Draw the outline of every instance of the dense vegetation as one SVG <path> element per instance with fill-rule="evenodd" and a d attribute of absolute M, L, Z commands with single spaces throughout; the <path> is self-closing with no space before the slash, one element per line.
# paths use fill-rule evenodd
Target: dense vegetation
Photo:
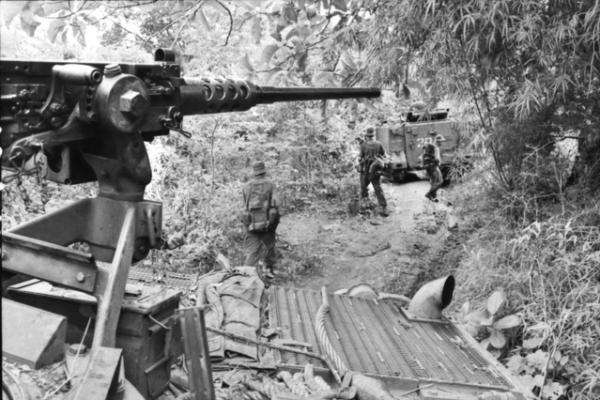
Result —
<path fill-rule="evenodd" d="M 452 266 L 463 286 L 457 305 L 469 300 L 471 308 L 489 307 L 477 320 L 466 308 L 461 311 L 478 329 L 477 335 L 541 398 L 591 399 L 600 395 L 600 76 L 600 2 L 596 0 L 507 0 L 491 1 L 379 0 L 306 0 L 253 2 L 185 1 L 91 2 L 2 2 L 2 57 L 15 57 L 149 61 L 154 47 L 172 47 L 179 51 L 187 75 L 248 78 L 259 84 L 284 85 L 383 86 L 386 90 L 384 100 L 376 103 L 354 101 L 282 105 L 240 114 L 187 119 L 185 128 L 195 133 L 191 141 L 175 134 L 150 145 L 155 178 L 147 194 L 165 203 L 165 232 L 172 250 L 152 253 L 148 264 L 177 269 L 209 269 L 218 251 L 238 262 L 242 237 L 237 218 L 240 188 L 255 158 L 265 159 L 284 195 L 286 212 L 315 207 L 325 199 L 342 205 L 356 192 L 353 165 L 353 139 L 367 126 L 394 117 L 413 100 L 434 108 L 442 101 L 456 105 L 462 119 L 473 121 L 469 144 L 480 153 L 479 165 L 456 191 L 454 203 L 464 216 L 458 266 Z M 2 189 L 4 229 L 49 210 L 67 200 L 93 193 L 93 185 L 65 189 L 30 178 L 17 177 Z M 489 312 L 490 292 L 503 292 L 501 306 Z M 497 324 L 504 316 L 519 315 L 519 323 Z"/>

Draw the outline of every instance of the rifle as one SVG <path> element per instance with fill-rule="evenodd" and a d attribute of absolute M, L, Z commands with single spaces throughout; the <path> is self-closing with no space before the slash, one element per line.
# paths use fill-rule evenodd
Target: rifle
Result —
<path fill-rule="evenodd" d="M 286 101 L 300 101 L 380 96 L 379 88 L 290 88 L 262 87 L 249 82 L 229 79 L 213 80 L 181 76 L 181 66 L 175 62 L 175 54 L 169 50 L 158 49 L 154 56 L 155 62 L 146 64 L 0 60 L 1 87 L 0 120 L 3 170 L 19 175 L 37 171 L 45 178 L 65 185 L 99 181 L 98 197 L 81 200 L 59 210 L 42 216 L 2 234 L 3 267 L 5 271 L 32 276 L 94 295 L 98 301 L 93 345 L 114 347 L 116 328 L 130 265 L 144 258 L 151 248 L 160 248 L 162 204 L 143 199 L 145 187 L 151 180 L 151 168 L 144 143 L 174 131 L 190 136 L 182 127 L 183 116 L 190 115 L 244 111 L 257 105 Z M 83 252 L 67 247 L 76 242 L 87 242 L 90 252 Z"/>

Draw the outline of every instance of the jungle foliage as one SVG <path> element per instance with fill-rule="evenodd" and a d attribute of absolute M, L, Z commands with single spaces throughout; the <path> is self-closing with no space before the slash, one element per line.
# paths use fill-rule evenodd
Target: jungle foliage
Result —
<path fill-rule="evenodd" d="M 576 167 L 577 180 L 592 191 L 600 188 L 600 12 L 600 4 L 597 0 L 577 1 L 502 0 L 491 2 L 475 0 L 449 1 L 378 1 L 368 32 L 372 75 L 395 85 L 407 85 L 408 76 L 418 77 L 430 91 L 430 101 L 435 103 L 439 97 L 450 93 L 471 102 L 487 138 L 488 148 L 494 159 L 498 182 L 509 192 L 528 187 L 532 198 L 550 196 L 559 192 L 556 183 L 552 191 L 533 184 L 521 173 L 529 168 L 528 159 L 539 157 L 548 165 L 557 160 L 551 154 L 555 143 L 565 137 L 576 137 L 579 142 L 580 159 Z"/>
<path fill-rule="evenodd" d="M 342 204 L 355 193 L 354 139 L 365 127 L 393 117 L 415 100 L 433 109 L 442 101 L 455 103 L 462 119 L 477 122 L 470 140 L 483 160 L 454 201 L 465 217 L 463 244 L 456 273 L 465 289 L 458 299 L 470 301 L 469 313 L 487 310 L 476 322 L 480 337 L 541 399 L 591 399 L 600 395 L 598 306 L 600 153 L 600 0 L 286 0 L 262 1 L 188 0 L 2 2 L 2 57 L 148 62 L 157 46 L 177 49 L 187 75 L 245 78 L 264 85 L 380 86 L 387 90 L 383 101 L 374 104 L 356 101 L 279 105 L 246 113 L 190 118 L 184 128 L 195 133 L 190 141 L 174 134 L 149 145 L 154 177 L 147 197 L 164 201 L 167 250 L 153 253 L 146 263 L 163 268 L 203 270 L 212 267 L 216 252 L 224 252 L 236 263 L 243 238 L 237 218 L 241 185 L 248 177 L 252 160 L 264 158 L 285 198 L 285 213 L 309 209 L 324 199 Z M 4 229 L 96 190 L 93 185 L 66 188 L 22 177 L 2 188 Z M 489 308 L 490 294 L 502 287 L 502 307 Z M 558 150 L 565 137 L 578 144 L 565 153 Z"/>

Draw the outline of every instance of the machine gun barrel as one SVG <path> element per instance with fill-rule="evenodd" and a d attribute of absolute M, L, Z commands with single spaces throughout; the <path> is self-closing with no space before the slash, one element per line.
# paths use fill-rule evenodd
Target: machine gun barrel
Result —
<path fill-rule="evenodd" d="M 318 100 L 356 98 L 360 97 L 369 98 L 380 97 L 380 90 L 376 88 L 319 88 L 271 87 L 261 87 L 258 96 L 258 104 L 282 101 L 295 101 Z"/>
<path fill-rule="evenodd" d="M 256 105 L 278 102 L 356 98 L 372 98 L 380 96 L 380 90 L 376 88 L 311 88 L 259 86 L 247 81 L 238 81 L 230 79 L 220 80 L 213 80 L 194 78 L 183 78 L 185 84 L 180 87 L 181 99 L 180 109 L 184 115 L 203 114 L 236 111 L 245 111 Z"/>

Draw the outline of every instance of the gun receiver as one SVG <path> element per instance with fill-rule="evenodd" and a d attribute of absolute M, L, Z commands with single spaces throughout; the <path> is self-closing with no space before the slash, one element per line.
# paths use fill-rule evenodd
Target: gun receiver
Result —
<path fill-rule="evenodd" d="M 379 89 L 330 89 L 261 87 L 246 81 L 201 79 L 181 77 L 181 66 L 175 62 L 173 52 L 159 49 L 155 54 L 155 62 L 147 64 L 119 64 L 0 60 L 0 120 L 3 169 L 13 170 L 13 177 L 34 169 L 47 179 L 66 184 L 73 184 L 98 180 L 99 197 L 82 200 L 5 232 L 2 239 L 3 270 L 33 276 L 61 285 L 93 294 L 98 301 L 93 345 L 115 346 L 115 332 L 130 264 L 144 258 L 151 248 L 159 248 L 161 243 L 161 203 L 143 200 L 145 187 L 151 181 L 151 169 L 144 142 L 175 129 L 182 132 L 181 123 L 184 115 L 243 111 L 260 104 L 284 101 L 336 99 L 356 97 L 378 97 Z M 90 253 L 80 253 L 66 246 L 82 241 L 89 245 Z"/>
<path fill-rule="evenodd" d="M 102 194 L 112 198 L 140 199 L 144 187 L 151 179 L 149 167 L 141 141 L 151 141 L 155 136 L 168 134 L 170 130 L 181 131 L 182 116 L 247 110 L 257 105 L 277 102 L 352 98 L 361 97 L 371 98 L 381 95 L 378 88 L 292 88 L 260 87 L 250 82 L 227 79 L 215 80 L 181 77 L 181 66 L 173 62 L 167 51 L 161 50 L 155 54 L 156 62 L 149 64 L 119 64 L 5 60 L 0 61 L 1 85 L 1 126 L 2 167 L 20 169 L 37 153 L 42 161 L 45 178 L 61 183 L 72 184 L 98 180 Z M 107 168 L 107 159 L 113 160 L 132 173 L 127 181 L 115 182 Z"/>

